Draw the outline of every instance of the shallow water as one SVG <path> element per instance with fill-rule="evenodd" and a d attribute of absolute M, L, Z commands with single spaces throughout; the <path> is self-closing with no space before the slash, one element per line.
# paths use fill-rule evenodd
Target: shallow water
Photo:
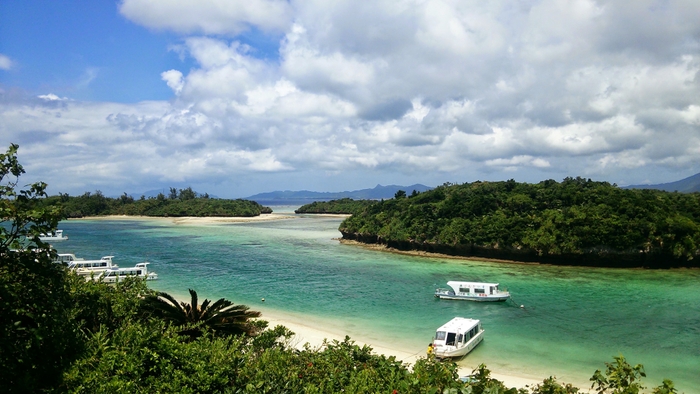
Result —
<path fill-rule="evenodd" d="M 477 349 L 458 363 L 473 367 L 483 363 L 496 372 L 517 374 L 539 378 L 556 375 L 559 380 L 584 385 L 596 369 L 602 369 L 620 353 L 632 364 L 642 363 L 647 371 L 646 386 L 653 387 L 670 377 L 680 392 L 700 394 L 700 270 L 674 270 L 660 271 L 541 266 L 405 256 L 338 243 L 340 218 L 304 216 L 289 220 L 198 226 L 173 225 L 166 221 L 74 220 L 60 223 L 69 240 L 55 244 L 59 252 L 74 252 L 80 257 L 92 259 L 111 254 L 122 268 L 146 260 L 152 264 L 148 267 L 160 275 L 150 286 L 180 297 L 188 297 L 187 288 L 196 289 L 201 299 L 223 297 L 255 309 L 265 297 L 265 308 L 306 315 L 340 326 L 351 336 L 377 341 L 410 352 L 423 352 L 437 327 L 456 315 L 481 319 L 487 338 Z M 494 281 L 511 291 L 514 302 L 496 303 L 439 300 L 432 296 L 436 287 L 445 287 L 448 280 Z M 292 207 L 272 207 L 277 212 L 291 212 Z"/>

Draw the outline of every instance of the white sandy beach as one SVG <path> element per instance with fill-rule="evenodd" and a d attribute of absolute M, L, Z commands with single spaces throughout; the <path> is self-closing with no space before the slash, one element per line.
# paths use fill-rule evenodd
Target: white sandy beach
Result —
<path fill-rule="evenodd" d="M 132 221 L 136 220 L 147 221 L 161 221 L 181 225 L 204 225 L 253 222 L 275 220 L 295 219 L 295 214 L 281 213 L 272 213 L 251 217 L 163 217 L 141 216 L 119 215 L 93 216 L 76 219 L 68 219 L 71 220 L 119 220 Z"/>
<path fill-rule="evenodd" d="M 221 224 L 244 223 L 278 220 L 285 220 L 299 218 L 302 214 L 298 215 L 294 213 L 277 213 L 273 213 L 250 217 L 163 217 L 141 216 L 114 215 L 100 216 L 93 216 L 76 219 L 68 219 L 71 220 L 79 220 L 83 219 L 90 220 L 131 220 L 154 221 L 163 221 L 178 225 L 212 225 Z M 319 217 L 331 217 L 344 218 L 351 215 L 333 214 L 307 214 Z"/>
<path fill-rule="evenodd" d="M 343 341 L 346 335 L 339 327 L 322 326 L 320 322 L 306 319 L 302 316 L 255 307 L 263 313 L 261 319 L 269 322 L 269 327 L 273 328 L 278 325 L 283 325 L 295 333 L 292 343 L 300 350 L 307 342 L 313 349 L 322 346 L 324 339 L 328 341 L 336 340 Z M 372 348 L 374 353 L 390 356 L 395 356 L 397 360 L 410 364 L 414 363 L 418 358 L 426 356 L 427 344 L 425 349 L 399 349 L 386 347 L 369 339 L 351 336 L 352 340 L 359 346 L 368 345 Z M 492 377 L 501 381 L 508 387 L 523 388 L 527 385 L 541 383 L 544 378 L 538 379 L 531 377 L 518 376 L 501 371 L 495 371 L 488 366 L 492 373 Z M 459 367 L 459 376 L 470 375 L 475 366 Z M 589 386 L 579 383 L 578 387 L 584 389 Z"/>

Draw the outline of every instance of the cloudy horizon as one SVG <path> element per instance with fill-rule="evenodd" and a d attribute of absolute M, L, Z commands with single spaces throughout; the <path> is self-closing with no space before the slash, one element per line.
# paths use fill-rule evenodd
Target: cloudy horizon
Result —
<path fill-rule="evenodd" d="M 276 190 L 346 191 L 389 185 L 464 183 L 479 180 L 533 182 L 579 176 L 621 185 L 669 183 L 700 173 L 700 4 L 695 1 L 451 1 L 445 0 L 348 2 L 258 0 L 236 1 L 125 0 L 86 7 L 71 1 L 59 6 L 45 0 L 9 0 L 0 5 L 0 129 L 3 152 L 11 142 L 19 144 L 19 159 L 27 172 L 21 182 L 46 181 L 51 194 L 101 190 L 107 196 L 161 189 L 191 187 L 197 191 L 231 199 Z"/>

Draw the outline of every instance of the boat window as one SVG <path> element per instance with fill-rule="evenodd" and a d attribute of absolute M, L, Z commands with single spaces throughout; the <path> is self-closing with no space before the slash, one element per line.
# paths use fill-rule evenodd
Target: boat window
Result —
<path fill-rule="evenodd" d="M 437 331 L 436 336 L 436 340 L 444 340 L 446 336 L 446 332 L 444 331 Z"/>
<path fill-rule="evenodd" d="M 464 342 L 463 341 L 464 336 L 461 334 L 459 334 L 457 340 L 458 343 Z"/>
<path fill-rule="evenodd" d="M 456 335 L 455 333 L 449 333 L 447 334 L 446 345 L 455 345 L 455 341 Z"/>
<path fill-rule="evenodd" d="M 468 293 L 471 291 L 469 290 L 471 289 L 467 288 L 460 287 L 459 290 L 460 292 L 464 293 Z"/>
<path fill-rule="evenodd" d="M 475 293 L 480 294 L 484 294 L 485 292 L 485 290 L 481 288 L 475 288 Z"/>

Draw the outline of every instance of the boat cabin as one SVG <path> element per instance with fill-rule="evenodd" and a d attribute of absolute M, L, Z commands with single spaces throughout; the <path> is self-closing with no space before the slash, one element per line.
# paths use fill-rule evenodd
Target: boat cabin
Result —
<path fill-rule="evenodd" d="M 75 261 L 81 260 L 83 260 L 76 257 L 75 254 L 69 253 L 61 253 L 63 254 L 58 254 L 56 258 L 55 257 L 54 262 L 58 263 L 62 263 L 67 265 Z"/>
<path fill-rule="evenodd" d="M 433 350 L 436 357 L 462 357 L 468 353 L 482 341 L 484 332 L 480 320 L 460 317 L 456 317 L 438 328 L 433 341 Z"/>
<path fill-rule="evenodd" d="M 499 284 L 497 283 L 469 282 L 454 281 L 450 281 L 446 284 L 451 287 L 456 295 L 471 296 L 492 295 L 500 293 Z"/>
<path fill-rule="evenodd" d="M 77 271 L 86 270 L 104 270 L 110 268 L 116 267 L 112 260 L 113 256 L 105 256 L 98 260 L 74 260 L 69 263 L 68 268 L 73 269 Z"/>

